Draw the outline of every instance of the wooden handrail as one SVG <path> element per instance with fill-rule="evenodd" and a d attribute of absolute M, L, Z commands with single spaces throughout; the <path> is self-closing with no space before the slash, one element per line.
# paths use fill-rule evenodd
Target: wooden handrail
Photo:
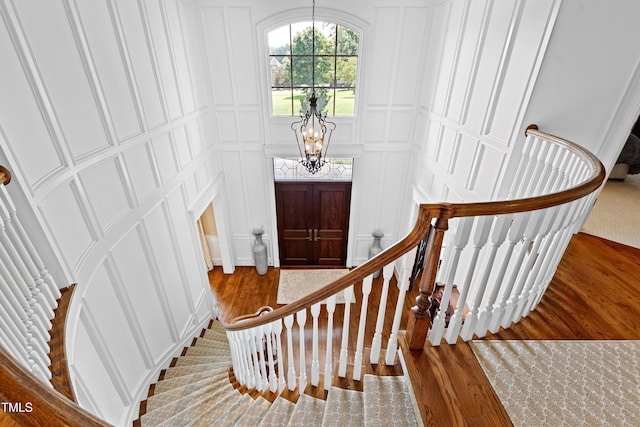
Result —
<path fill-rule="evenodd" d="M 1 345 L 0 348 L 0 401 L 14 404 L 20 404 L 24 412 L 9 412 L 4 410 L 5 414 L 22 426 L 75 426 L 106 427 L 110 425 L 82 408 L 53 389 L 44 384 L 7 353 Z"/>
<path fill-rule="evenodd" d="M 6 168 L 4 166 L 0 165 L 0 184 L 4 184 L 5 185 L 10 183 L 11 179 L 11 175 L 10 171 Z"/>
<path fill-rule="evenodd" d="M 416 223 L 414 227 L 405 238 L 325 287 L 283 307 L 258 317 L 252 316 L 242 316 L 234 319 L 229 323 L 223 323 L 225 329 L 231 331 L 253 328 L 286 317 L 321 301 L 359 281 L 412 250 L 424 237 L 428 231 L 433 218 L 447 218 L 509 214 L 542 209 L 564 204 L 581 198 L 595 191 L 605 179 L 605 170 L 598 158 L 589 151 L 568 140 L 539 131 L 535 125 L 526 129 L 526 135 L 536 136 L 553 142 L 570 150 L 591 167 L 591 175 L 583 182 L 565 190 L 540 196 L 510 200 L 469 203 L 455 203 L 421 204 Z"/>

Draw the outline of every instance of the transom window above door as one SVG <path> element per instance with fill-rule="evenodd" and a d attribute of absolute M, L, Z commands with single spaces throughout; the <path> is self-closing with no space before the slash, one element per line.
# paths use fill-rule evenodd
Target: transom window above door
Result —
<path fill-rule="evenodd" d="M 299 159 L 285 158 L 276 158 L 273 159 L 274 175 L 275 181 L 352 181 L 353 171 L 353 158 L 333 158 L 327 159 L 327 163 L 315 174 L 310 174 L 305 168 L 301 166 Z"/>
<path fill-rule="evenodd" d="M 268 33 L 272 107 L 273 115 L 295 116 L 307 110 L 307 104 L 313 86 L 318 100 L 318 109 L 329 116 L 353 116 L 355 112 L 355 101 L 359 40 L 359 33 L 348 27 L 329 22 L 315 21 L 315 33 L 310 22 L 302 22 L 283 26 Z M 315 34 L 315 52 L 311 51 L 313 34 Z M 315 53 L 315 73 L 312 73 L 313 54 Z"/>

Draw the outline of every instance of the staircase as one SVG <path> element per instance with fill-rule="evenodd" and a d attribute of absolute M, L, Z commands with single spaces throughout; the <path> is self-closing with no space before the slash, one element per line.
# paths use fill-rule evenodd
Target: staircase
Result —
<path fill-rule="evenodd" d="M 409 383 L 403 376 L 389 376 L 363 375 L 363 392 L 331 387 L 326 395 L 326 401 L 303 393 L 292 400 L 293 394 L 261 393 L 254 389 L 249 390 L 232 382 L 234 378 L 231 368 L 231 354 L 225 331 L 220 322 L 215 321 L 202 337 L 167 369 L 156 384 L 150 388 L 149 398 L 141 404 L 141 417 L 134 422 L 134 426 L 245 426 L 249 427 L 262 426 L 413 426 L 422 425 L 416 420 Z"/>

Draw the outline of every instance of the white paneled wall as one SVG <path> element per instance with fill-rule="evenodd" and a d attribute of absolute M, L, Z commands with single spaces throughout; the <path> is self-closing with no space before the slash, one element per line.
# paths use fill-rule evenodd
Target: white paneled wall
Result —
<path fill-rule="evenodd" d="M 431 42 L 426 56 L 432 72 L 425 75 L 414 148 L 417 186 L 432 200 L 464 201 L 487 200 L 495 197 L 516 139 L 524 137 L 516 133 L 521 129 L 524 111 L 531 95 L 560 5 L 560 0 L 531 1 L 527 0 L 490 1 L 451 0 L 440 4 L 434 9 L 433 24 L 428 37 Z"/>
<path fill-rule="evenodd" d="M 67 322 L 67 353 L 78 402 L 115 425 L 128 424 L 137 415 L 138 403 L 161 368 L 194 336 L 213 314 L 214 306 L 195 229 L 193 206 L 199 199 L 214 199 L 210 184 L 218 174 L 209 117 L 210 91 L 206 77 L 207 67 L 200 53 L 199 18 L 193 3 L 177 0 L 52 0 L 28 2 L 5 0 L 1 1 L 0 54 L 3 58 L 3 76 L 0 81 L 4 101 L 0 103 L 0 160 L 12 170 L 15 179 L 10 188 L 36 218 L 50 242 L 49 257 L 58 261 L 52 268 L 64 284 L 77 283 Z"/>

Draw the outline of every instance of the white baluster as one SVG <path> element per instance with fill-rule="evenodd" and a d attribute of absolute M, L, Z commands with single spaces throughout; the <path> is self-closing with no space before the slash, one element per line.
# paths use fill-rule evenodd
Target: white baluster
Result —
<path fill-rule="evenodd" d="M 317 387 L 319 383 L 319 374 L 320 370 L 319 361 L 319 352 L 318 347 L 319 343 L 318 334 L 318 318 L 320 313 L 321 305 L 319 302 L 311 306 L 311 311 L 313 323 L 312 342 L 312 355 L 311 378 L 311 384 L 315 387 Z"/>
<path fill-rule="evenodd" d="M 277 352 L 277 362 L 279 379 L 278 382 L 278 391 L 282 392 L 286 386 L 285 372 L 283 359 L 284 359 L 282 348 L 282 341 L 281 336 L 283 328 L 281 318 L 272 323 L 272 329 L 274 333 L 276 338 Z"/>
<path fill-rule="evenodd" d="M 558 211 L 555 207 L 544 210 L 543 219 L 538 231 L 538 235 L 535 240 L 534 247 L 531 252 L 530 257 L 532 257 L 531 262 L 533 264 L 524 287 L 518 297 L 517 306 L 514 313 L 513 318 L 516 322 L 520 320 L 526 312 L 526 307 L 528 307 L 532 298 L 534 291 L 534 284 L 539 275 L 539 272 L 547 256 L 552 239 L 550 235 L 551 229 L 557 215 Z M 544 243 L 541 249 L 540 248 L 540 243 Z"/>
<path fill-rule="evenodd" d="M 491 247 L 489 257 L 486 264 L 489 272 L 489 267 L 493 268 L 495 264 L 495 260 L 498 248 L 502 246 L 506 238 L 513 219 L 513 215 L 501 215 L 497 217 L 491 236 Z M 487 333 L 490 314 L 496 301 L 501 283 L 495 280 L 492 283 L 488 298 L 478 314 L 477 326 L 474 331 L 478 337 L 484 337 Z"/>
<path fill-rule="evenodd" d="M 454 344 L 457 340 L 458 336 L 461 331 L 463 319 L 463 313 L 465 309 L 467 299 L 473 278 L 475 273 L 480 251 L 486 243 L 493 219 L 490 215 L 483 217 L 479 217 L 474 236 L 474 242 L 472 255 L 469 263 L 463 284 L 459 287 L 460 293 L 457 306 L 450 320 L 445 337 L 449 344 Z"/>
<path fill-rule="evenodd" d="M 3 200 L 8 211 L 13 225 L 17 234 L 18 238 L 24 245 L 29 254 L 31 260 L 35 266 L 39 277 L 44 281 L 45 285 L 42 289 L 48 300 L 52 308 L 58 305 L 56 301 L 61 295 L 59 289 L 52 277 L 46 269 L 43 262 L 25 231 L 23 226 L 17 215 L 16 207 L 6 189 L 4 185 L 0 185 L 0 199 Z"/>
<path fill-rule="evenodd" d="M 331 388 L 333 377 L 333 318 L 336 305 L 336 295 L 331 295 L 326 302 L 326 307 L 328 314 L 327 328 L 326 345 L 326 352 L 324 374 L 324 389 L 328 390 Z"/>
<path fill-rule="evenodd" d="M 234 355 L 232 359 L 234 375 L 241 386 L 246 384 L 245 372 L 243 365 L 243 355 L 240 346 L 238 342 L 238 331 L 227 331 L 227 337 L 230 344 L 230 348 L 232 349 L 232 354 Z"/>
<path fill-rule="evenodd" d="M 508 244 L 506 253 L 503 258 L 502 264 L 495 281 L 496 284 L 501 284 L 501 296 L 493 306 L 488 323 L 490 332 L 495 333 L 499 330 L 500 325 L 500 321 L 505 311 L 505 304 L 513 285 L 513 281 L 503 281 L 516 244 L 521 240 L 529 217 L 529 213 L 520 213 L 515 215 L 508 234 Z"/>
<path fill-rule="evenodd" d="M 249 345 L 251 350 L 252 360 L 252 365 L 255 381 L 255 386 L 258 391 L 262 391 L 266 388 L 263 381 L 263 377 L 261 371 L 261 358 L 262 348 L 257 346 L 257 331 L 254 327 L 247 330 L 249 341 Z"/>
<path fill-rule="evenodd" d="M 382 331 L 384 324 L 389 286 L 390 281 L 393 275 L 394 266 L 394 262 L 392 262 L 383 267 L 383 283 L 377 317 L 374 335 L 371 348 L 370 363 L 373 364 L 378 364 L 381 349 L 382 335 Z"/>
<path fill-rule="evenodd" d="M 306 387 L 307 383 L 306 365 L 305 350 L 305 331 L 304 329 L 306 321 L 306 309 L 300 311 L 296 313 L 296 317 L 297 323 L 299 327 L 299 363 L 300 361 L 299 367 L 300 371 L 299 378 L 299 393 L 303 393 Z"/>
<path fill-rule="evenodd" d="M 467 217 L 458 219 L 458 223 L 453 238 L 453 252 L 448 267 L 448 272 L 445 281 L 445 288 L 440 302 L 440 306 L 435 319 L 432 323 L 431 330 L 428 337 L 431 344 L 435 346 L 440 345 L 446 324 L 446 315 L 453 287 L 453 282 L 459 261 L 461 252 L 468 242 L 473 224 L 474 217 Z M 486 233 L 488 236 L 488 229 Z"/>
<path fill-rule="evenodd" d="M 525 229 L 522 247 L 512 273 L 513 282 L 519 276 L 520 278 L 517 282 L 516 286 L 512 286 L 509 293 L 509 297 L 506 303 L 505 312 L 501 324 L 504 328 L 508 327 L 512 321 L 518 296 L 522 291 L 527 275 L 535 258 L 529 257 L 523 265 L 524 258 L 529 252 L 530 246 L 536 235 L 544 214 L 544 210 L 530 211 L 529 220 Z M 533 247 L 537 250 L 539 248 Z"/>
<path fill-rule="evenodd" d="M 51 302 L 47 301 L 41 291 L 45 284 L 23 243 L 17 234 L 11 221 L 12 219 L 1 196 L 0 199 L 0 217 L 2 217 L 2 226 L 0 226 L 0 241 L 5 247 L 13 262 L 29 289 L 31 299 L 30 303 L 37 315 L 42 317 L 42 322 L 46 326 L 47 330 L 51 329 L 50 319 L 54 317 L 53 308 L 57 305 L 55 301 Z M 5 189 L 2 184 L 0 188 Z"/>
<path fill-rule="evenodd" d="M 269 388 L 271 392 L 276 392 L 278 387 L 276 369 L 275 371 L 274 357 L 272 323 L 263 325 L 265 336 L 265 342 L 267 351 L 268 373 Z"/>
<path fill-rule="evenodd" d="M 253 364 L 253 356 L 251 346 L 250 333 L 246 330 L 240 331 L 241 335 L 240 341 L 244 350 L 245 357 L 246 375 L 248 388 L 252 388 L 256 387 L 256 383 L 255 372 Z"/>
<path fill-rule="evenodd" d="M 388 365 L 394 365 L 398 346 L 398 336 L 402 314 L 404 310 L 404 303 L 405 297 L 409 284 L 409 271 L 404 271 L 400 280 L 398 298 L 396 305 L 391 331 L 390 337 L 387 344 L 387 348 L 385 362 Z"/>
<path fill-rule="evenodd" d="M 369 275 L 363 279 L 362 286 L 362 290 L 363 298 L 361 308 L 355 355 L 354 364 L 353 380 L 359 381 L 361 377 L 364 345 L 364 338 L 368 304 L 368 299 L 371 291 L 373 276 Z"/>
<path fill-rule="evenodd" d="M 344 290 L 344 297 L 345 301 L 341 343 L 339 367 L 338 373 L 339 377 L 344 378 L 346 375 L 346 371 L 348 351 L 349 331 L 351 301 L 354 297 L 353 290 L 353 284 Z"/>
<path fill-rule="evenodd" d="M 296 377 L 293 347 L 292 330 L 294 319 L 293 315 L 289 315 L 284 318 L 284 324 L 286 329 L 287 335 L 287 344 L 288 354 L 287 363 L 288 367 L 287 372 L 287 378 L 288 388 L 291 392 L 295 389 L 296 385 Z"/>

